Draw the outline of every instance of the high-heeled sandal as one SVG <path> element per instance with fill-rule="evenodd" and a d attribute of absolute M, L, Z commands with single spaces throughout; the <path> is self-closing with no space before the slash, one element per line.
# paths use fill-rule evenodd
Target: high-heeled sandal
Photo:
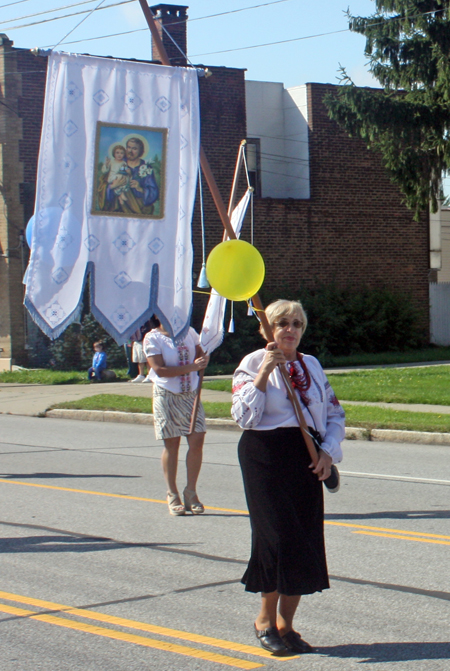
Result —
<path fill-rule="evenodd" d="M 185 515 L 186 510 L 185 506 L 181 502 L 180 497 L 178 493 L 167 492 L 167 501 L 169 512 L 172 516 L 180 516 Z"/>
<path fill-rule="evenodd" d="M 204 506 L 198 499 L 196 492 L 185 488 L 183 492 L 184 503 L 186 511 L 190 511 L 193 515 L 203 514 L 205 510 Z"/>

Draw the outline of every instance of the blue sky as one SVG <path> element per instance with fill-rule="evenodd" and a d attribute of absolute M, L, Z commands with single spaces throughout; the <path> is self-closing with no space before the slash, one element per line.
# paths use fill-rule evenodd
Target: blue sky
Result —
<path fill-rule="evenodd" d="M 316 3 L 309 0 L 281 0 L 267 4 L 271 0 L 190 0 L 188 14 L 188 55 L 194 64 L 220 65 L 247 69 L 246 79 L 283 82 L 288 87 L 310 82 L 337 83 L 338 66 L 343 64 L 357 85 L 376 85 L 365 65 L 364 38 L 348 31 L 344 12 L 348 5 L 353 15 L 368 16 L 376 11 L 374 0 L 322 0 Z M 95 12 L 80 25 L 58 46 L 59 50 L 127 58 L 151 59 L 150 36 L 146 24 L 137 0 Z M 87 15 L 81 14 L 56 20 L 48 19 L 95 8 L 101 1 L 65 0 L 0 0 L 0 32 L 7 34 L 17 47 L 53 47 Z M 290 42 L 256 48 L 241 49 L 284 40 L 296 40 Z M 115 4 L 121 0 L 104 0 L 103 6 Z M 215 17 L 210 15 L 244 9 L 248 9 Z M 120 32 L 119 36 L 90 40 L 112 34 Z M 48 10 L 57 10 L 38 16 L 28 16 Z M 17 27 L 36 22 L 40 24 L 27 27 Z"/>

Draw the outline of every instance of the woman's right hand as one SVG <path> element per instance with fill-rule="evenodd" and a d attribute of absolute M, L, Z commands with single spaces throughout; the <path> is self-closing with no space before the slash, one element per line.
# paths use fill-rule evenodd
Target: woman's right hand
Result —
<path fill-rule="evenodd" d="M 261 369 L 266 372 L 270 373 L 280 364 L 286 364 L 286 359 L 282 351 L 278 347 L 275 342 L 267 343 L 266 350 L 266 354 L 262 364 Z"/>
<path fill-rule="evenodd" d="M 282 351 L 278 347 L 275 342 L 270 342 L 266 347 L 266 353 L 258 373 L 254 381 L 254 386 L 262 392 L 266 391 L 268 380 L 271 373 L 279 364 L 286 364 L 286 359 Z"/>

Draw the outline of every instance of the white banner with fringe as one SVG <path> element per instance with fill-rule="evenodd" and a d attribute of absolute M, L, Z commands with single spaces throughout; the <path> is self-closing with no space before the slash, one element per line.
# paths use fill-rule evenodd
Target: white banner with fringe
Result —
<path fill-rule="evenodd" d="M 197 72 L 191 68 L 179 68 L 53 52 L 49 58 L 44 116 L 39 159 L 35 214 L 31 238 L 31 255 L 27 273 L 25 305 L 40 328 L 52 339 L 58 337 L 68 325 L 79 317 L 86 278 L 91 275 L 91 312 L 120 345 L 154 312 L 174 339 L 181 340 L 189 328 L 192 303 L 192 260 L 191 221 L 196 188 L 200 131 Z"/>

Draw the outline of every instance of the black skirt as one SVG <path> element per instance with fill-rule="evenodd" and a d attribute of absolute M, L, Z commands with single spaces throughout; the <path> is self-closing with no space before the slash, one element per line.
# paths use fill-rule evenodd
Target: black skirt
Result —
<path fill-rule="evenodd" d="M 322 484 L 308 466 L 311 461 L 300 429 L 296 427 L 265 431 L 245 430 L 240 440 L 238 450 L 252 530 L 252 550 L 247 569 L 242 579 L 247 591 L 268 593 L 276 591 L 285 595 L 311 594 L 329 587 L 324 541 L 323 520 L 324 516 Z"/>

